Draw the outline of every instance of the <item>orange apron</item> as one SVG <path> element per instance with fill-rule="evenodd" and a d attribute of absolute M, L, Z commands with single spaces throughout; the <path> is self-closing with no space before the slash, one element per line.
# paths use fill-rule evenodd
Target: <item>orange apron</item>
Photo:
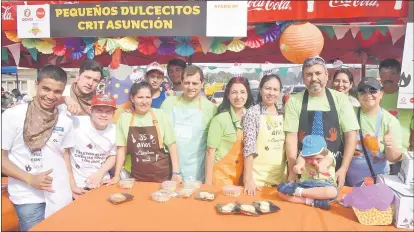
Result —
<path fill-rule="evenodd" d="M 237 135 L 237 139 L 236 141 L 230 150 L 219 162 L 214 165 L 213 172 L 213 178 L 212 183 L 219 186 L 226 185 L 242 185 L 242 176 L 244 164 L 243 149 L 243 130 L 238 130 L 236 126 L 234 125 Z"/>

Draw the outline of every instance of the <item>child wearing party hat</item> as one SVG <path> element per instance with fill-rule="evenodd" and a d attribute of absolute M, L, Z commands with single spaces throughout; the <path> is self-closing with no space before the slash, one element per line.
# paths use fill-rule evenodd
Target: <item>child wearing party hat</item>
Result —
<path fill-rule="evenodd" d="M 330 209 L 330 202 L 335 199 L 338 193 L 335 175 L 335 158 L 331 152 L 327 148 L 326 142 L 322 136 L 316 135 L 306 135 L 303 140 L 303 146 L 302 151 L 296 160 L 296 164 L 293 169 L 296 174 L 301 175 L 300 182 L 295 183 L 295 182 L 290 183 L 286 182 L 279 185 L 278 188 L 281 198 L 288 201 L 296 203 L 301 203 L 323 209 Z"/>

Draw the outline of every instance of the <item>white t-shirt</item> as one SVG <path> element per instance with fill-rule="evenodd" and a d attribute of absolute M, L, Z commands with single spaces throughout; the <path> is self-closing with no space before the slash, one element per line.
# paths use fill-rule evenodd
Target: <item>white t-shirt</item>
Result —
<path fill-rule="evenodd" d="M 40 152 L 32 153 L 29 148 L 25 145 L 23 138 L 23 130 L 28 104 L 25 103 L 6 110 L 2 115 L 2 149 L 7 150 L 9 159 L 21 169 L 32 174 L 36 174 L 53 168 L 51 175 L 54 179 L 52 186 L 52 190 L 55 184 L 55 180 L 60 182 L 60 177 L 56 180 L 52 174 L 60 175 L 64 182 L 65 177 L 59 174 L 62 168 L 63 156 L 63 152 L 65 148 L 69 148 L 73 146 L 72 130 L 72 119 L 66 114 L 66 110 L 62 107 L 58 107 L 59 112 L 58 121 L 48 142 L 54 144 L 54 148 L 45 145 Z M 40 203 L 45 202 L 45 191 L 39 190 L 29 186 L 25 182 L 9 177 L 8 184 L 8 190 L 11 201 L 15 204 L 19 204 Z"/>
<path fill-rule="evenodd" d="M 96 130 L 92 125 L 90 116 L 73 116 L 74 131 L 72 131 L 76 136 L 74 146 L 71 150 L 71 162 L 73 175 L 77 186 L 82 188 L 86 187 L 86 179 L 91 175 L 101 169 L 106 160 L 110 156 L 116 156 L 116 151 L 115 138 L 116 134 L 115 125 L 111 124 L 104 130 Z M 109 179 L 110 177 L 108 173 L 106 173 L 103 179 Z"/>

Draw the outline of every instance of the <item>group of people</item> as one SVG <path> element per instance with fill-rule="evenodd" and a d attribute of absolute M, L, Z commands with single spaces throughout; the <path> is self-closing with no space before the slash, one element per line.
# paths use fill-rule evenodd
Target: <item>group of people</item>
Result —
<path fill-rule="evenodd" d="M 36 95 L 31 103 L 18 105 L 5 111 L 2 116 L 2 172 L 9 177 L 8 192 L 18 214 L 21 230 L 27 230 L 91 189 L 118 183 L 122 178 L 131 177 L 138 181 L 157 182 L 172 180 L 179 182 L 191 179 L 199 180 L 209 185 L 244 185 L 246 195 L 253 195 L 264 187 L 278 186 L 282 199 L 326 209 L 343 185 L 358 186 L 367 177 L 389 172 L 389 162 L 395 163 L 401 160 L 404 152 L 400 122 L 379 104 L 390 82 L 366 77 L 357 85 L 357 99 L 361 107 L 356 109 L 345 90 L 344 81 L 335 81 L 342 76 L 337 74 L 334 79 L 335 90 L 327 88 L 328 72 L 325 62 L 321 57 L 311 57 L 303 63 L 302 73 L 306 91 L 292 95 L 284 106 L 276 104 L 281 96 L 282 82 L 276 74 L 262 76 L 257 103 L 253 101 L 248 80 L 242 77 L 233 77 L 226 86 L 222 104 L 218 107 L 200 94 L 205 79 L 202 70 L 179 59 L 170 61 L 167 66 L 167 72 L 173 84 L 172 89 L 162 89 L 164 71 L 158 63 L 153 63 L 148 67 L 144 81 L 134 83 L 128 92 L 131 107 L 120 114 L 116 124 L 112 124 L 114 113 L 117 108 L 114 97 L 103 94 L 95 94 L 96 88 L 102 77 L 102 66 L 94 60 L 84 61 L 67 97 L 63 95 L 67 79 L 66 73 L 59 67 L 48 65 L 39 72 L 36 82 Z M 393 67 L 380 65 L 380 73 Z"/>
<path fill-rule="evenodd" d="M 18 89 L 13 89 L 11 92 L 11 93 L 7 91 L 2 87 L 1 88 L 1 97 L 2 113 L 8 108 L 10 108 L 17 104 L 30 101 L 30 98 L 26 96 L 28 95 L 23 96 Z"/>

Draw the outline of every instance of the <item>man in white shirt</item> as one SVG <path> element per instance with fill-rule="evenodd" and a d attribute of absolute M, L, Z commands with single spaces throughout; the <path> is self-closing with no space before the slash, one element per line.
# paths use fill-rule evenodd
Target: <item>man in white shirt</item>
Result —
<path fill-rule="evenodd" d="M 73 138 L 71 137 L 72 121 L 67 114 L 65 107 L 56 107 L 61 100 L 67 80 L 67 73 L 62 69 L 53 65 L 47 65 L 39 72 L 36 82 L 36 95 L 32 102 L 18 105 L 5 111 L 2 116 L 2 173 L 8 176 L 8 191 L 17 213 L 21 230 L 26 231 L 47 217 L 65 206 L 72 201 L 68 174 L 65 170 L 65 163 L 62 154 L 69 152 L 69 148 L 73 146 Z"/>
<path fill-rule="evenodd" d="M 72 147 L 69 154 L 65 154 L 65 160 L 69 174 L 72 193 L 74 199 L 83 194 L 90 189 L 99 187 L 103 180 L 111 179 L 108 172 L 116 163 L 115 127 L 112 123 L 113 116 L 116 109 L 116 103 L 115 99 L 107 95 L 95 95 L 91 102 L 91 116 L 73 116 L 74 130 L 72 131 L 76 136 L 73 148 Z"/>

